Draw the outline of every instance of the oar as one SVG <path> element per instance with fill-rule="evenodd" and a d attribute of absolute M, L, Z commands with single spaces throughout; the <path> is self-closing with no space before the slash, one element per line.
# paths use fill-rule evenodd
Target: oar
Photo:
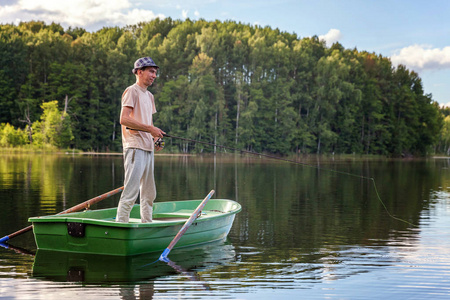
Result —
<path fill-rule="evenodd" d="M 187 230 L 190 226 L 200 214 L 202 210 L 211 197 L 214 193 L 214 190 L 211 190 L 209 194 L 206 197 L 196 209 L 177 234 L 166 249 L 164 250 L 159 259 L 161 261 L 168 262 L 166 263 L 170 262 L 170 261 L 167 256 L 172 249 L 179 240 Z"/>
<path fill-rule="evenodd" d="M 81 210 L 85 208 L 89 208 L 90 206 L 103 200 L 124 190 L 124 186 L 121 187 L 93 198 L 63 211 L 57 214 L 64 214 L 73 212 Z M 29 226 L 18 231 L 8 235 L 0 239 L 0 244 L 6 242 L 10 239 L 17 236 L 29 231 L 32 229 L 32 225 Z"/>

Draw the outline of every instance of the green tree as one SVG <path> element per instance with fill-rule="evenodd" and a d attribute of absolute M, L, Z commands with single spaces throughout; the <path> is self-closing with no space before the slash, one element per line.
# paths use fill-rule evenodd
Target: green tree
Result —
<path fill-rule="evenodd" d="M 450 155 L 450 115 L 447 115 L 443 121 L 443 125 L 442 130 L 440 134 L 440 137 L 441 151 L 447 154 L 448 155 Z"/>
<path fill-rule="evenodd" d="M 4 123 L 8 122 L 14 126 L 18 126 L 20 124 L 18 120 L 21 116 L 15 102 L 19 94 L 21 85 L 24 81 L 28 71 L 27 46 L 27 40 L 22 36 L 20 31 L 16 26 L 10 25 L 0 25 L 0 123 Z"/>
<path fill-rule="evenodd" d="M 425 94 L 418 74 L 404 66 L 394 68 L 387 57 L 354 49 L 346 49 L 337 42 L 328 48 L 317 36 L 305 38 L 275 29 L 230 21 L 174 20 L 166 18 L 124 27 L 106 27 L 91 33 L 81 28 L 64 30 L 58 23 L 48 25 L 41 21 L 22 22 L 18 25 L 0 25 L 0 122 L 23 129 L 30 134 L 32 123 L 35 129 L 33 144 L 66 145 L 72 134 L 71 146 L 84 150 L 117 151 L 121 149 L 119 118 L 122 92 L 136 80 L 131 72 L 133 63 L 138 57 L 151 56 L 159 66 L 158 78 L 150 89 L 155 96 L 158 112 L 155 116 L 155 123 L 170 133 L 261 152 L 288 154 L 293 152 L 310 153 L 360 153 L 390 155 L 423 155 L 433 152 L 432 146 L 441 142 L 440 151 L 446 151 L 443 138 L 439 139 L 443 121 L 441 114 L 449 116 L 448 110 L 440 110 L 430 95 Z M 56 99 L 58 110 L 67 124 L 65 143 L 50 139 L 55 133 L 40 130 L 49 128 L 40 118 L 52 119 L 43 110 L 42 105 L 45 99 Z M 181 151 L 195 150 L 187 143 L 181 143 Z"/>
<path fill-rule="evenodd" d="M 33 140 L 36 146 L 41 147 L 48 145 L 52 147 L 61 148 L 65 148 L 69 147 L 72 140 L 73 140 L 73 136 L 70 124 L 70 119 L 67 113 L 61 113 L 58 109 L 58 101 L 51 101 L 42 104 L 43 113 L 39 121 L 33 122 Z"/>
<path fill-rule="evenodd" d="M 25 145 L 27 144 L 27 133 L 19 128 L 15 129 L 13 126 L 8 123 L 1 123 L 0 126 L 0 146 L 3 147 L 15 147 Z"/>

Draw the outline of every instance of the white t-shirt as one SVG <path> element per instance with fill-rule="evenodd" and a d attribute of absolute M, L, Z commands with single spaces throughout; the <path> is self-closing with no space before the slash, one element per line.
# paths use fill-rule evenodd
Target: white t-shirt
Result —
<path fill-rule="evenodd" d="M 132 107 L 133 110 L 130 116 L 142 123 L 148 125 L 153 125 L 152 116 L 156 111 L 155 103 L 153 94 L 149 91 L 141 87 L 135 83 L 127 88 L 122 95 L 122 107 Z M 154 143 L 152 135 L 149 133 L 141 131 L 137 131 L 126 129 L 126 127 L 122 125 L 122 139 L 123 149 L 132 148 L 136 148 L 148 151 L 154 151 Z"/>

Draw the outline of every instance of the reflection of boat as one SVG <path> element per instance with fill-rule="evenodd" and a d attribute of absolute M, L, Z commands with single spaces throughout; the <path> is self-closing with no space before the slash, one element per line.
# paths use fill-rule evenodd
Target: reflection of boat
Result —
<path fill-rule="evenodd" d="M 181 273 L 191 277 L 195 273 L 186 271 L 194 269 L 197 271 L 213 268 L 214 266 L 221 265 L 234 259 L 235 253 L 232 245 L 221 241 L 206 245 L 201 247 L 197 246 L 180 249 L 170 255 L 174 262 L 181 262 L 173 267 L 172 261 L 168 264 L 158 260 L 159 254 L 153 253 L 131 256 L 117 256 L 93 254 L 73 253 L 38 249 L 33 266 L 33 277 L 42 278 L 57 281 L 65 281 L 90 283 L 113 282 L 132 282 L 144 280 Z"/>
<path fill-rule="evenodd" d="M 189 200 L 185 201 L 161 202 L 154 204 L 153 223 L 140 223 L 139 205 L 135 205 L 132 210 L 129 223 L 119 223 L 114 220 L 117 208 L 106 209 L 30 218 L 29 221 L 33 223 L 33 230 L 38 249 L 43 249 L 70 252 L 126 256 L 161 251 L 165 249 L 201 202 L 201 200 Z M 177 244 L 178 247 L 188 246 L 225 239 L 231 228 L 236 214 L 241 210 L 241 205 L 232 200 L 216 199 L 211 199 L 206 205 L 200 215 L 181 238 Z"/>

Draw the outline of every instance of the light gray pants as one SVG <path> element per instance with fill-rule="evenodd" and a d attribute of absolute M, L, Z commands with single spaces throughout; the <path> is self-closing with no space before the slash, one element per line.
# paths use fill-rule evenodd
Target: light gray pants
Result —
<path fill-rule="evenodd" d="M 140 205 L 141 223 L 152 222 L 153 203 L 156 197 L 156 189 L 154 177 L 154 153 L 138 149 L 127 149 L 124 154 L 124 162 L 125 172 L 124 189 L 121 195 L 117 211 L 116 222 L 129 222 L 130 213 L 132 208 L 136 201 L 137 197 L 140 191 Z"/>

